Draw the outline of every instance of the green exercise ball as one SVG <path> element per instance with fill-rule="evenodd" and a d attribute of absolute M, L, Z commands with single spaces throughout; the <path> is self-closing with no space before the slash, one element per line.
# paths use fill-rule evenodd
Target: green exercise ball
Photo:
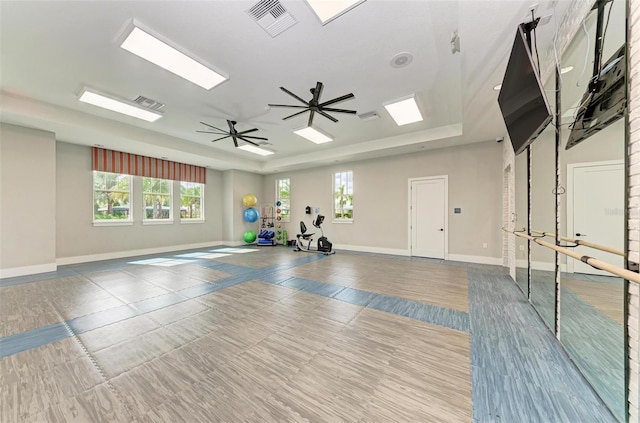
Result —
<path fill-rule="evenodd" d="M 244 233 L 243 238 L 246 243 L 252 243 L 256 240 L 257 236 L 255 232 L 253 230 L 249 230 L 245 232 Z"/>

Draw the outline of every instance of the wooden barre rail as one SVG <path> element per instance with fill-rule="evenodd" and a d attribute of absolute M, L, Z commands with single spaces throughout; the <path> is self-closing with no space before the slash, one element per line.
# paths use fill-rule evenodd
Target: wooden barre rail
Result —
<path fill-rule="evenodd" d="M 566 237 L 561 236 L 560 238 L 561 240 L 573 243 L 577 245 L 583 246 L 607 252 L 621 256 L 626 257 L 624 251 L 601 245 L 577 239 L 573 239 Z M 551 237 L 555 238 L 555 234 L 548 232 L 538 231 L 532 229 L 531 232 L 545 236 Z"/>
<path fill-rule="evenodd" d="M 512 233 L 517 236 L 524 238 L 568 256 L 581 261 L 595 268 L 606 271 L 610 273 L 640 285 L 640 274 L 624 269 L 585 255 L 581 255 L 565 248 L 557 246 L 538 238 L 530 236 L 525 233 L 516 231 L 512 229 L 502 228 L 504 231 Z"/>

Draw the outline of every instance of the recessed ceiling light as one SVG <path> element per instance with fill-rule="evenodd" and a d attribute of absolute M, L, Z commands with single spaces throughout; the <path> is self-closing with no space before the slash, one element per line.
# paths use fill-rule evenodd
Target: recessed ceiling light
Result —
<path fill-rule="evenodd" d="M 568 67 L 563 67 L 560 69 L 560 73 L 563 74 L 565 74 L 573 70 L 575 68 L 572 66 L 566 66 Z"/>
<path fill-rule="evenodd" d="M 422 116 L 415 100 L 415 94 L 385 105 L 384 106 L 399 127 L 400 126 L 424 120 Z"/>
<path fill-rule="evenodd" d="M 270 155 L 274 154 L 274 152 L 269 150 L 263 149 L 259 147 L 249 144 L 245 144 L 247 145 L 242 145 L 237 148 L 239 149 L 256 154 L 264 156 Z"/>
<path fill-rule="evenodd" d="M 319 130 L 312 127 L 305 127 L 300 129 L 293 131 L 298 135 L 303 137 L 317 144 L 327 143 L 333 141 L 333 138 L 329 135 Z"/>
<path fill-rule="evenodd" d="M 190 57 L 164 42 L 144 31 L 135 25 L 132 30 L 121 45 L 122 48 L 181 77 L 208 90 L 228 79 L 228 78 L 212 70 Z"/>
<path fill-rule="evenodd" d="M 161 113 L 141 108 L 122 100 L 114 98 L 87 88 L 83 88 L 79 95 L 79 101 L 87 103 L 113 111 L 150 122 L 154 122 L 163 116 Z"/>
<path fill-rule="evenodd" d="M 502 84 L 499 84 L 493 87 L 494 92 L 495 91 L 499 91 L 502 87 Z"/>
<path fill-rule="evenodd" d="M 318 17 L 323 25 L 324 25 L 340 16 L 365 1 L 366 0 L 333 0 L 329 1 L 325 0 L 305 0 Z"/>

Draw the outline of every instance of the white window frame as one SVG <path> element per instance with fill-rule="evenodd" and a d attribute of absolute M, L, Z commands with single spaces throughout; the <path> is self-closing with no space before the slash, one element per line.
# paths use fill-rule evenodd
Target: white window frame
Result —
<path fill-rule="evenodd" d="M 353 202 L 353 197 L 355 189 L 354 185 L 354 174 L 352 170 L 345 170 L 332 173 L 332 184 L 331 182 L 332 190 L 332 223 L 353 223 L 353 211 L 354 207 Z M 337 200 L 336 195 L 339 188 L 336 185 L 336 176 L 339 174 L 346 174 L 347 180 L 350 173 L 351 177 L 351 192 L 346 192 L 345 195 L 352 195 L 351 208 L 351 217 L 335 217 L 338 212 L 336 201 Z M 346 190 L 349 187 L 345 187 Z"/>
<path fill-rule="evenodd" d="M 122 174 L 111 172 L 99 171 L 93 170 L 92 175 L 92 222 L 94 226 L 124 226 L 133 225 L 133 207 L 132 203 L 133 197 L 133 179 L 131 175 Z M 128 202 L 128 219 L 96 219 L 95 216 L 96 193 L 95 184 L 95 179 L 97 174 L 113 174 L 119 177 L 126 177 L 129 179 Z M 119 190 L 103 190 L 106 191 L 117 191 Z M 119 191 L 123 193 L 126 191 Z"/>
<path fill-rule="evenodd" d="M 289 207 L 289 217 L 282 217 L 281 222 L 291 222 L 291 178 L 281 178 L 275 180 L 275 203 L 277 208 L 281 208 L 281 206 L 277 206 L 278 202 L 284 200 L 280 196 L 280 181 L 288 181 L 289 189 L 289 198 L 287 199 Z"/>
<path fill-rule="evenodd" d="M 168 179 L 157 178 L 149 177 L 142 177 L 142 204 L 144 212 L 142 221 L 143 225 L 173 224 L 173 181 Z M 166 194 L 161 192 L 158 193 L 154 192 L 146 192 L 144 189 L 144 183 L 145 179 L 151 179 L 156 180 L 167 183 L 169 188 L 169 198 L 168 202 L 169 206 L 169 217 L 167 218 L 153 219 L 155 218 L 147 218 L 147 205 L 145 199 L 145 195 L 149 194 L 154 195 L 159 195 L 166 196 Z"/>
<path fill-rule="evenodd" d="M 180 190 L 179 198 L 180 196 L 180 213 L 179 217 L 181 223 L 187 224 L 196 223 L 205 223 L 205 184 L 195 182 L 179 181 Z M 181 188 L 183 183 L 188 184 L 196 184 L 200 185 L 200 218 L 182 218 L 181 212 L 182 208 L 182 192 Z M 197 198 L 194 196 L 188 196 L 190 197 Z"/>

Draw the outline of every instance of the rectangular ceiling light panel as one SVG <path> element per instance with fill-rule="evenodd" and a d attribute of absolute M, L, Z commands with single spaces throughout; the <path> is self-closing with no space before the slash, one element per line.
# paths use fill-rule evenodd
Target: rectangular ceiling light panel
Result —
<path fill-rule="evenodd" d="M 423 117 L 420 111 L 413 95 L 407 98 L 391 103 L 387 104 L 384 107 L 392 117 L 398 126 L 400 126 L 416 122 L 422 121 Z"/>
<path fill-rule="evenodd" d="M 126 101 L 113 98 L 86 88 L 85 88 L 80 92 L 79 101 L 90 104 L 113 111 L 144 120 L 149 122 L 153 122 L 162 117 L 162 114 L 154 111 L 144 109 L 128 103 Z"/>
<path fill-rule="evenodd" d="M 239 149 L 256 154 L 264 156 L 266 156 L 274 154 L 274 153 L 275 152 L 264 149 L 255 146 L 250 144 L 245 144 L 247 145 L 242 145 L 238 147 Z"/>
<path fill-rule="evenodd" d="M 312 127 L 306 127 L 293 131 L 298 135 L 307 139 L 317 144 L 327 143 L 334 140 L 329 135 L 322 132 Z"/>
<path fill-rule="evenodd" d="M 214 71 L 155 37 L 135 26 L 121 45 L 122 48 L 179 76 L 208 90 L 223 82 L 229 78 Z"/>
<path fill-rule="evenodd" d="M 305 0 L 321 21 L 322 25 L 325 25 L 365 1 L 366 0 Z"/>

